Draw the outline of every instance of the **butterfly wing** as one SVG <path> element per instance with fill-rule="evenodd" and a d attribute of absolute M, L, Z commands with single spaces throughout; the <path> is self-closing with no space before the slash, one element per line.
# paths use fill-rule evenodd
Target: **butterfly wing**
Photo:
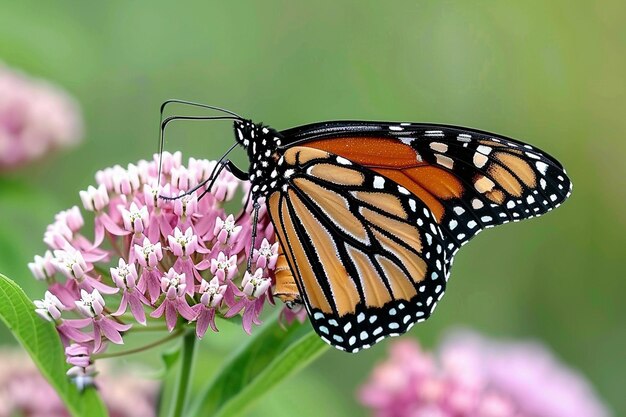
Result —
<path fill-rule="evenodd" d="M 370 169 L 404 187 L 426 204 L 433 213 L 446 238 L 446 248 L 450 253 L 449 259 L 464 244 L 483 229 L 510 222 L 541 215 L 557 207 L 570 195 L 572 185 L 561 164 L 548 154 L 527 144 L 499 135 L 478 130 L 446 125 L 403 123 L 338 121 L 308 125 L 281 132 L 285 140 L 284 146 L 305 146 L 333 153 Z"/>
<path fill-rule="evenodd" d="M 283 186 L 269 195 L 267 200 L 270 214 L 313 326 L 324 341 L 340 349 L 353 352 L 370 346 L 387 336 L 399 335 L 429 316 L 444 292 L 447 272 L 447 262 L 443 234 L 430 208 L 403 187 L 368 169 L 325 151 L 308 147 L 295 146 L 287 149 L 279 162 L 286 180 Z"/>

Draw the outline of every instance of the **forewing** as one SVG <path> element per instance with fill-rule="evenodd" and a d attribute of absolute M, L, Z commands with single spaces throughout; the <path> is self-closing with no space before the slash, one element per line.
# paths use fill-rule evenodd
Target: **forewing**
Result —
<path fill-rule="evenodd" d="M 340 349 L 354 352 L 370 346 L 386 337 L 404 333 L 416 323 L 429 317 L 445 290 L 447 263 L 442 232 L 429 208 L 405 188 L 340 156 L 308 147 L 290 147 L 278 163 L 287 178 L 284 187 L 269 196 L 268 201 L 271 216 L 313 326 L 324 341 Z"/>
<path fill-rule="evenodd" d="M 342 156 L 354 163 L 362 165 L 403 186 L 426 204 L 435 216 L 446 238 L 446 249 L 452 255 L 464 244 L 483 229 L 510 222 L 538 216 L 558 207 L 571 193 L 571 183 L 560 163 L 548 154 L 527 144 L 492 133 L 452 126 L 405 123 L 367 122 L 346 122 L 340 121 L 304 126 L 282 132 L 286 140 L 286 146 L 300 145 L 314 148 Z"/>

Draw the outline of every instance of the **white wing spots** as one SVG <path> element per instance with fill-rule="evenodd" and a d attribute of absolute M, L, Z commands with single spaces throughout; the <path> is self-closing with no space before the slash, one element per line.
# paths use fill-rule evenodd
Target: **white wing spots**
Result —
<path fill-rule="evenodd" d="M 399 139 L 401 140 L 401 142 L 407 145 L 411 145 L 414 140 L 414 138 L 403 137 Z"/>
<path fill-rule="evenodd" d="M 374 188 L 379 189 L 383 189 L 384 187 L 385 181 L 383 177 L 379 176 L 375 176 L 373 183 Z"/>
<path fill-rule="evenodd" d="M 352 324 L 349 322 L 345 324 L 343 329 L 345 330 L 343 331 L 347 333 L 352 327 Z"/>
<path fill-rule="evenodd" d="M 388 326 L 389 328 L 394 330 L 399 328 L 399 324 L 395 322 L 392 322 L 388 324 Z"/>
<path fill-rule="evenodd" d="M 457 206 L 453 208 L 453 211 L 458 215 L 462 215 L 465 211 L 465 209 L 459 206 Z"/>
<path fill-rule="evenodd" d="M 319 320 L 324 318 L 324 314 L 318 311 L 319 312 L 315 312 L 313 316 L 315 318 L 313 319 Z"/>
<path fill-rule="evenodd" d="M 424 206 L 423 212 L 425 217 L 428 218 L 430 217 L 430 213 L 428 209 L 425 207 Z"/>
<path fill-rule="evenodd" d="M 320 331 L 321 332 L 325 334 L 329 334 L 329 331 L 327 327 L 325 326 L 320 326 L 318 327 Z"/>
<path fill-rule="evenodd" d="M 530 204 L 534 203 L 535 201 L 534 197 L 531 195 L 526 198 L 527 203 Z"/>
<path fill-rule="evenodd" d="M 539 171 L 542 175 L 545 175 L 547 170 L 548 166 L 547 164 L 541 161 L 537 161 L 539 162 L 536 162 L 536 166 Z"/>
<path fill-rule="evenodd" d="M 444 153 L 446 153 L 448 149 L 448 145 L 444 143 L 437 142 L 434 142 L 430 143 L 430 148 L 437 152 Z"/>
<path fill-rule="evenodd" d="M 511 200 L 509 200 L 506 205 L 506 206 L 508 209 L 512 209 L 514 208 L 516 204 L 515 201 Z"/>
<path fill-rule="evenodd" d="M 477 225 L 476 221 L 472 220 L 468 222 L 467 225 L 468 228 L 471 229 L 475 228 Z"/>
<path fill-rule="evenodd" d="M 445 168 L 452 169 L 454 164 L 452 159 L 446 156 L 439 154 L 435 154 L 436 159 L 437 163 L 438 164 L 445 167 Z"/>
<path fill-rule="evenodd" d="M 405 188 L 401 186 L 398 186 L 398 191 L 401 193 L 406 195 L 410 195 L 410 192 Z"/>
<path fill-rule="evenodd" d="M 269 130 L 268 129 L 264 127 L 262 130 L 263 133 L 265 134 L 269 133 Z"/>
<path fill-rule="evenodd" d="M 428 137 L 444 137 L 444 135 L 443 131 L 439 130 L 428 130 L 423 134 Z"/>
<path fill-rule="evenodd" d="M 557 200 L 557 196 L 555 194 L 551 194 L 553 195 L 550 195 L 550 200 L 553 202 Z"/>
<path fill-rule="evenodd" d="M 485 155 L 489 155 L 491 153 L 492 149 L 491 147 L 483 145 L 480 145 L 477 147 L 477 151 Z"/>
<path fill-rule="evenodd" d="M 360 323 L 364 321 L 365 319 L 365 315 L 364 313 L 360 313 L 357 317 L 357 322 Z"/>
<path fill-rule="evenodd" d="M 414 199 L 409 199 L 409 205 L 412 211 L 415 212 L 416 210 L 416 203 Z"/>
<path fill-rule="evenodd" d="M 473 158 L 473 162 L 476 167 L 481 168 L 488 162 L 488 157 L 483 154 L 479 152 L 475 152 Z"/>
<path fill-rule="evenodd" d="M 403 127 L 399 126 L 389 126 L 389 130 L 394 131 L 402 131 L 403 129 Z"/>
<path fill-rule="evenodd" d="M 471 142 L 471 135 L 467 134 L 460 134 L 457 136 L 457 140 L 461 142 L 467 143 Z"/>
<path fill-rule="evenodd" d="M 454 230 L 457 227 L 458 223 L 456 220 L 452 220 L 449 222 L 449 226 L 450 230 Z"/>
<path fill-rule="evenodd" d="M 540 179 L 540 184 L 541 188 L 545 190 L 546 189 L 547 183 L 545 179 L 543 178 Z"/>
<path fill-rule="evenodd" d="M 483 193 L 491 191 L 495 187 L 495 183 L 490 179 L 488 177 L 482 176 L 474 182 L 474 186 L 476 190 L 480 193 Z"/>
<path fill-rule="evenodd" d="M 287 169 L 286 171 L 285 169 L 284 176 L 286 178 L 290 178 L 294 173 L 295 172 L 294 169 Z"/>
<path fill-rule="evenodd" d="M 346 165 L 352 165 L 352 162 L 347 159 L 337 155 L 336 160 L 339 164 Z"/>
<path fill-rule="evenodd" d="M 538 155 L 531 152 L 525 152 L 526 155 L 531 158 L 534 159 L 540 160 L 540 157 Z"/>
<path fill-rule="evenodd" d="M 482 216 L 481 219 L 481 221 L 487 223 L 492 221 L 494 219 L 490 216 Z"/>
<path fill-rule="evenodd" d="M 484 203 L 479 199 L 478 198 L 474 198 L 471 203 L 473 208 L 477 210 L 482 208 L 483 206 L 484 208 Z"/>

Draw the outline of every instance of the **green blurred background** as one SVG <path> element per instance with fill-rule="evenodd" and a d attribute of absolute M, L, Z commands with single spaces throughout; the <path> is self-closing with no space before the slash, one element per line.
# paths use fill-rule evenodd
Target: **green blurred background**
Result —
<path fill-rule="evenodd" d="M 297 2 L 289 1 L 233 2 L 110 1 L 97 5 L 92 2 L 3 2 L 0 14 L 0 60 L 64 86 L 81 101 L 86 119 L 86 141 L 78 148 L 3 177 L 0 183 L 0 270 L 22 284 L 33 297 L 40 297 L 45 288 L 31 278 L 25 264 L 43 251 L 42 233 L 57 211 L 80 203 L 77 192 L 92 183 L 96 169 L 150 157 L 156 149 L 159 104 L 166 98 L 177 97 L 223 106 L 279 129 L 326 119 L 362 119 L 433 122 L 464 125 L 496 132 L 530 142 L 556 156 L 565 165 L 574 183 L 573 197 L 561 208 L 538 220 L 502 227 L 481 235 L 458 254 L 448 292 L 433 318 L 409 334 L 431 347 L 448 328 L 465 325 L 494 336 L 541 339 L 565 361 L 585 373 L 617 414 L 625 415 L 624 376 L 626 372 L 625 282 L 625 247 L 626 105 L 626 3 L 622 1 L 454 1 L 336 2 Z M 330 351 L 299 375 L 277 388 L 250 412 L 249 416 L 363 415 L 355 400 L 355 389 L 386 352 L 387 341 L 355 356 Z M 186 156 L 216 158 L 232 141 L 230 127 L 217 124 L 173 127 L 167 149 L 183 149 Z M 206 379 L 229 351 L 243 341 L 242 331 L 227 331 L 205 339 L 198 379 Z M 3 330 L 0 342 L 12 343 L 11 337 Z"/>

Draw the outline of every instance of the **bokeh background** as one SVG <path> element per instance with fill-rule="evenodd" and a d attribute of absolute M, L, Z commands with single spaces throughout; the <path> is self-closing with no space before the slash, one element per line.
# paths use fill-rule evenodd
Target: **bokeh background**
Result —
<path fill-rule="evenodd" d="M 279 129 L 326 119 L 361 119 L 434 122 L 471 126 L 525 140 L 555 155 L 565 165 L 574 183 L 573 197 L 558 210 L 536 220 L 502 227 L 482 234 L 458 254 L 447 295 L 432 318 L 408 334 L 430 347 L 451 327 L 467 326 L 497 337 L 541 339 L 564 360 L 585 374 L 617 415 L 626 415 L 624 390 L 626 331 L 625 275 L 626 131 L 626 3 L 620 0 L 591 2 L 566 0 L 512 2 L 451 0 L 379 2 L 289 1 L 233 2 L 110 1 L 103 3 L 65 1 L 47 2 L 3 2 L 0 15 L 0 60 L 61 85 L 77 98 L 85 112 L 86 136 L 81 146 L 0 177 L 0 271 L 19 282 L 34 297 L 40 297 L 45 287 L 33 280 L 25 264 L 44 251 L 42 233 L 57 211 L 80 203 L 77 192 L 92 184 L 95 170 L 151 157 L 157 147 L 158 106 L 166 98 L 177 97 L 223 106 Z M 386 351 L 387 341 L 355 356 L 330 351 L 303 372 L 281 385 L 249 412 L 249 416 L 278 416 L 361 415 L 365 411 L 355 401 L 355 389 Z M 168 134 L 167 150 L 183 149 L 185 156 L 216 158 L 233 142 L 230 127 L 222 123 L 174 126 Z M 230 351 L 245 340 L 240 331 L 225 331 L 205 339 L 197 381 L 206 380 Z M 0 332 L 1 344 L 14 343 L 7 331 Z M 242 153 L 236 160 L 245 167 Z"/>

